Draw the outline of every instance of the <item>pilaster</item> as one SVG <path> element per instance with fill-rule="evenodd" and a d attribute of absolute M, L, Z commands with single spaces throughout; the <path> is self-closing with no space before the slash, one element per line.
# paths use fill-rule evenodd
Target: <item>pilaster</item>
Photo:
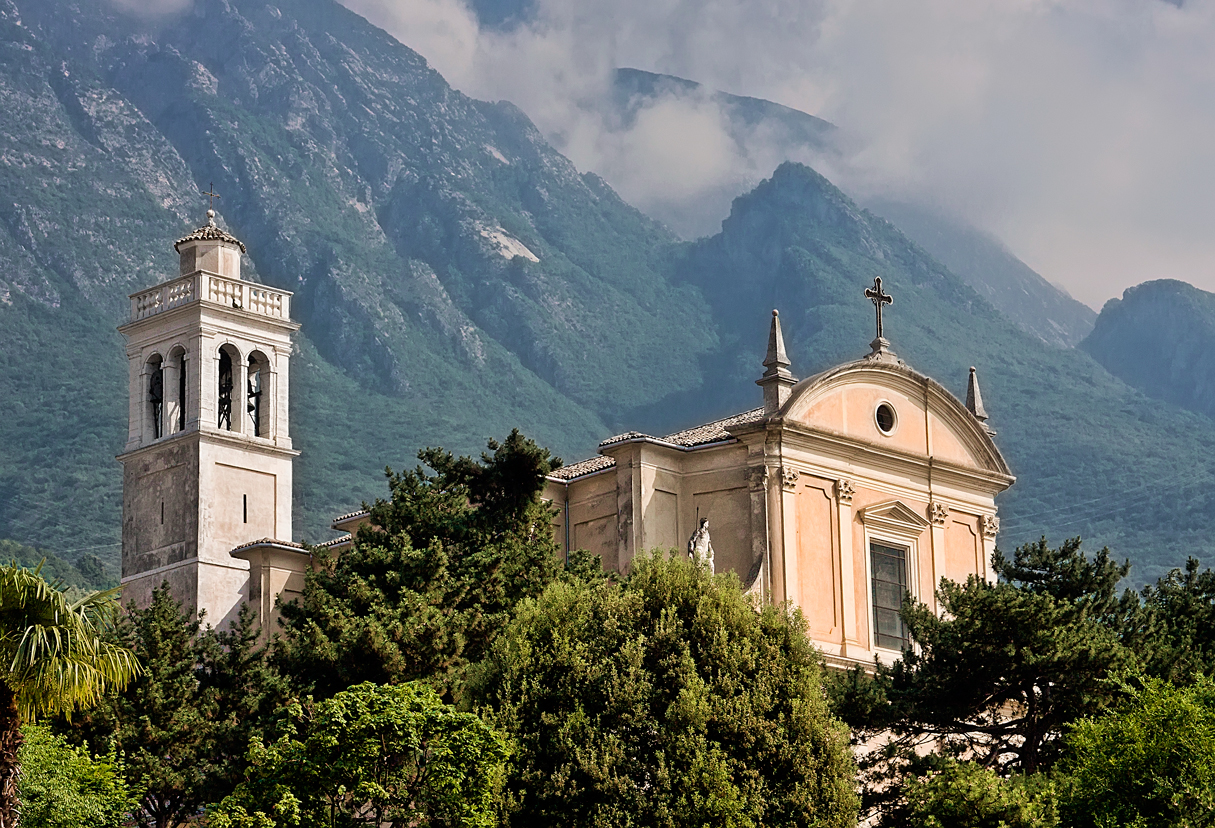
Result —
<path fill-rule="evenodd" d="M 867 649 L 859 639 L 856 586 L 855 581 L 855 551 L 853 531 L 853 503 L 856 487 L 850 479 L 838 479 L 835 485 L 838 533 L 838 547 L 835 551 L 841 581 L 840 585 L 842 598 L 841 619 L 843 645 L 840 655 L 845 656 Z"/>
<path fill-rule="evenodd" d="M 930 542 L 931 546 L 932 591 L 930 596 L 922 596 L 922 600 L 933 608 L 934 612 L 939 612 L 936 594 L 936 590 L 945 571 L 946 540 L 945 535 L 947 522 L 950 511 L 948 506 L 941 501 L 933 500 L 928 506 L 928 515 L 931 522 Z"/>

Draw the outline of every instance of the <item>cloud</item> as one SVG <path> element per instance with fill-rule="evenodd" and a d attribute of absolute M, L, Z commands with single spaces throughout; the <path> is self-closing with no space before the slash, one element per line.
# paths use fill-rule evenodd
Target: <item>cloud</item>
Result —
<path fill-rule="evenodd" d="M 513 100 L 578 166 L 602 174 L 624 197 L 686 234 L 710 232 L 727 211 L 729 198 L 763 178 L 787 155 L 811 162 L 851 193 L 926 200 L 995 233 L 1040 273 L 1094 306 L 1147 278 L 1173 277 L 1215 291 L 1215 63 L 1215 0 L 1170 4 L 1156 0 L 902 0 L 773 0 L 758 6 L 751 0 L 536 0 L 529 20 L 506 31 L 483 29 L 461 0 L 344 0 L 348 5 L 426 56 L 455 86 L 479 98 Z M 827 118 L 851 137 L 847 157 L 824 157 L 760 127 L 740 135 L 714 100 L 704 92 L 673 91 L 623 121 L 610 104 L 612 71 L 624 65 L 694 79 L 713 89 L 765 98 Z"/>

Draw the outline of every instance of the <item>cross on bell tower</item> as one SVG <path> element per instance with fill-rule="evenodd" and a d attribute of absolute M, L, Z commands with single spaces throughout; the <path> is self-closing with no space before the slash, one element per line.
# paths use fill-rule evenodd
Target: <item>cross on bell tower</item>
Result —
<path fill-rule="evenodd" d="M 876 337 L 870 344 L 872 351 L 867 357 L 873 359 L 881 359 L 898 360 L 889 346 L 889 341 L 884 338 L 883 323 L 883 305 L 893 305 L 893 297 L 883 291 L 881 277 L 875 277 L 873 287 L 865 289 L 864 296 L 874 304 L 876 313 Z"/>

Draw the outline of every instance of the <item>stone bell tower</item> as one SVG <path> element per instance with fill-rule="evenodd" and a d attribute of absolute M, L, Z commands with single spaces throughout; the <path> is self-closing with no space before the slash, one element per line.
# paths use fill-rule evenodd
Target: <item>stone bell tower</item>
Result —
<path fill-rule="evenodd" d="M 208 210 L 208 223 L 174 243 L 181 260 L 178 276 L 131 296 L 131 320 L 119 328 L 126 340 L 129 363 L 129 433 L 124 452 L 118 457 L 124 468 L 123 497 L 122 601 L 146 606 L 153 590 L 165 582 L 184 605 L 206 611 L 206 622 L 218 627 L 232 620 L 249 590 L 249 562 L 228 554 L 236 547 L 259 539 L 290 537 L 292 526 L 292 449 L 288 426 L 288 369 L 292 333 L 300 327 L 290 319 L 290 293 L 241 280 L 240 268 L 245 244 L 215 225 L 214 210 Z"/>

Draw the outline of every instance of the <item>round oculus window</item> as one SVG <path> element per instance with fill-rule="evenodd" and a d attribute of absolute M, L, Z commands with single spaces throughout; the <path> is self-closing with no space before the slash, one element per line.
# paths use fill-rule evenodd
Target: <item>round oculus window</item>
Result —
<path fill-rule="evenodd" d="M 895 412 L 893 408 L 889 403 L 884 402 L 879 404 L 875 412 L 876 425 L 881 432 L 885 434 L 891 434 L 894 430 L 897 422 Z"/>

